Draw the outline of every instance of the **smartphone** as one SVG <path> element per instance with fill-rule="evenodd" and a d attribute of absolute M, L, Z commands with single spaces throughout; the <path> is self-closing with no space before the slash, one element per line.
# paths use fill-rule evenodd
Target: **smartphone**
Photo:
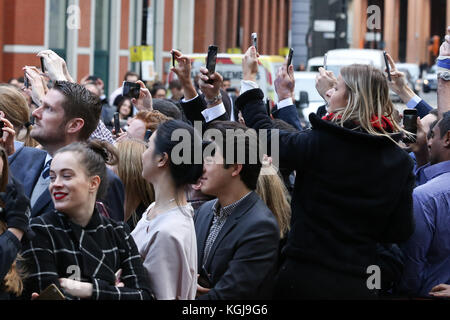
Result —
<path fill-rule="evenodd" d="M 266 99 L 266 111 L 269 116 L 271 115 L 271 109 L 270 100 L 268 99 Z"/>
<path fill-rule="evenodd" d="M 153 133 L 152 130 L 149 129 L 147 130 L 146 131 L 144 139 L 145 142 L 148 142 L 150 138 Z"/>
<path fill-rule="evenodd" d="M 172 67 L 176 68 L 175 67 L 175 54 L 172 50 L 171 57 L 172 55 Z"/>
<path fill-rule="evenodd" d="M 327 52 L 324 56 L 324 60 L 323 67 L 326 71 L 327 69 Z"/>
<path fill-rule="evenodd" d="M 294 52 L 293 48 L 290 48 L 289 51 L 287 66 L 288 68 L 292 63 L 292 61 Z"/>
<path fill-rule="evenodd" d="M 28 90 L 29 86 L 29 81 L 27 77 L 26 72 L 24 72 L 24 85 Z"/>
<path fill-rule="evenodd" d="M 45 67 L 44 59 L 42 56 L 40 59 L 41 63 L 41 67 L 42 73 L 45 73 L 46 72 Z"/>
<path fill-rule="evenodd" d="M 114 123 L 115 135 L 118 136 L 119 136 L 120 132 L 120 122 L 119 113 L 117 112 L 115 113 L 114 114 Z"/>
<path fill-rule="evenodd" d="M 208 52 L 206 64 L 206 68 L 208 69 L 209 73 L 209 75 L 215 74 L 217 56 L 218 52 L 218 47 L 214 45 L 210 45 L 208 49 Z"/>
<path fill-rule="evenodd" d="M 256 51 L 257 52 L 258 52 L 258 48 L 257 33 L 252 33 L 251 35 L 252 41 L 252 45 L 255 47 Z"/>
<path fill-rule="evenodd" d="M 3 136 L 4 121 L 3 123 L 3 121 L 0 121 L 0 138 L 4 137 Z"/>
<path fill-rule="evenodd" d="M 390 72 L 390 67 L 389 62 L 388 60 L 386 51 L 383 51 L 384 58 L 387 71 L 388 77 L 389 82 L 392 81 L 391 75 Z"/>
<path fill-rule="evenodd" d="M 131 82 L 124 82 L 123 85 L 123 96 L 126 97 L 138 99 L 140 95 L 140 88 L 141 88 L 139 84 Z"/>
<path fill-rule="evenodd" d="M 55 284 L 51 284 L 39 294 L 39 297 L 35 299 L 38 300 L 65 300 L 65 297 L 58 288 Z"/>
<path fill-rule="evenodd" d="M 405 130 L 411 133 L 415 136 L 417 133 L 417 120 L 418 118 L 417 109 L 405 109 L 403 113 L 403 125 Z M 403 142 L 411 143 L 415 143 L 416 140 L 414 136 L 413 138 L 408 138 L 402 139 L 405 141 Z"/>

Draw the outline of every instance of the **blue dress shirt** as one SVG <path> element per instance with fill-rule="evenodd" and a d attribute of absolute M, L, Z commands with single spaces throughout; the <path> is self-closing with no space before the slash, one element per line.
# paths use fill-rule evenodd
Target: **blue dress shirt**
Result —
<path fill-rule="evenodd" d="M 416 225 L 415 231 L 411 238 L 405 243 L 401 247 L 405 255 L 405 267 L 400 286 L 401 290 L 415 296 L 427 296 L 433 287 L 443 283 L 450 284 L 450 160 L 433 165 L 426 165 L 418 170 L 419 175 L 418 180 L 420 185 L 414 190 L 413 197 L 414 216 Z"/>

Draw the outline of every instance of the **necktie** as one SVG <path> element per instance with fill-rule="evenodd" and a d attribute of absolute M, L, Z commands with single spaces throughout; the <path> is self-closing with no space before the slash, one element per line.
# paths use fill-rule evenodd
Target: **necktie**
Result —
<path fill-rule="evenodd" d="M 48 160 L 44 167 L 44 169 L 42 173 L 42 178 L 44 179 L 48 179 L 50 170 L 50 166 L 52 161 L 51 159 L 49 160 Z"/>

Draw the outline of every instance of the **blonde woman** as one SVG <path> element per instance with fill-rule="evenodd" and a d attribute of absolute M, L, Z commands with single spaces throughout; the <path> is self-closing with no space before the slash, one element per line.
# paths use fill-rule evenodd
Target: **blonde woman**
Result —
<path fill-rule="evenodd" d="M 30 111 L 26 100 L 20 91 L 18 91 L 15 87 L 4 85 L 0 85 L 0 111 L 4 113 L 6 119 L 8 119 L 14 127 L 16 135 L 16 140 L 23 142 L 25 146 L 31 147 L 35 147 L 38 145 L 36 141 L 30 137 L 30 133 L 32 129 L 30 122 Z"/>
<path fill-rule="evenodd" d="M 376 249 L 378 243 L 394 243 L 406 241 L 414 232 L 414 223 L 412 213 L 412 192 L 414 184 L 413 164 L 408 155 L 396 144 L 404 132 L 392 118 L 393 106 L 390 100 L 387 80 L 381 71 L 370 66 L 352 65 L 342 69 L 329 103 L 329 116 L 322 120 L 314 114 L 310 116 L 312 130 L 296 133 L 280 131 L 278 138 L 280 166 L 296 171 L 296 178 L 292 201 L 291 229 L 284 251 L 286 259 L 282 265 L 276 280 L 275 297 L 283 299 L 370 299 L 378 297 L 378 289 L 383 289 L 386 275 Z M 262 92 L 255 84 L 241 95 L 235 103 L 242 111 L 246 124 L 256 130 L 273 128 L 272 123 L 265 111 Z M 279 106 L 292 104 L 292 96 L 295 85 L 292 66 L 282 66 L 275 81 L 275 87 L 280 101 Z M 258 66 L 256 50 L 252 46 L 247 52 L 243 61 L 244 80 L 255 82 Z"/>
<path fill-rule="evenodd" d="M 124 184 L 125 194 L 125 212 L 125 221 L 130 226 L 130 230 L 134 229 L 141 217 L 143 212 L 147 209 L 154 200 L 154 191 L 152 185 L 145 180 L 142 176 L 143 167 L 142 162 L 142 157 L 147 148 L 143 141 L 131 139 L 127 139 L 117 142 L 115 146 L 118 150 L 119 160 L 118 165 L 112 168 Z"/>

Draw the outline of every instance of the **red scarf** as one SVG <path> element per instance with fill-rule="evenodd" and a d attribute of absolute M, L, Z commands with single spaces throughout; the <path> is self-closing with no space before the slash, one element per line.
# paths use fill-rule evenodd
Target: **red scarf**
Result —
<path fill-rule="evenodd" d="M 378 117 L 374 114 L 371 118 L 371 123 L 373 128 L 380 132 L 382 131 L 381 128 L 385 131 L 390 133 L 394 132 L 394 128 L 391 121 L 385 116 L 382 116 L 381 120 L 381 124 L 380 126 L 380 121 L 378 121 Z M 332 121 L 336 116 L 334 113 L 330 113 L 328 114 L 321 119 L 327 121 Z M 338 114 L 337 119 L 341 119 L 343 115 L 339 115 Z M 359 125 L 359 123 L 355 121 L 355 124 Z"/>

